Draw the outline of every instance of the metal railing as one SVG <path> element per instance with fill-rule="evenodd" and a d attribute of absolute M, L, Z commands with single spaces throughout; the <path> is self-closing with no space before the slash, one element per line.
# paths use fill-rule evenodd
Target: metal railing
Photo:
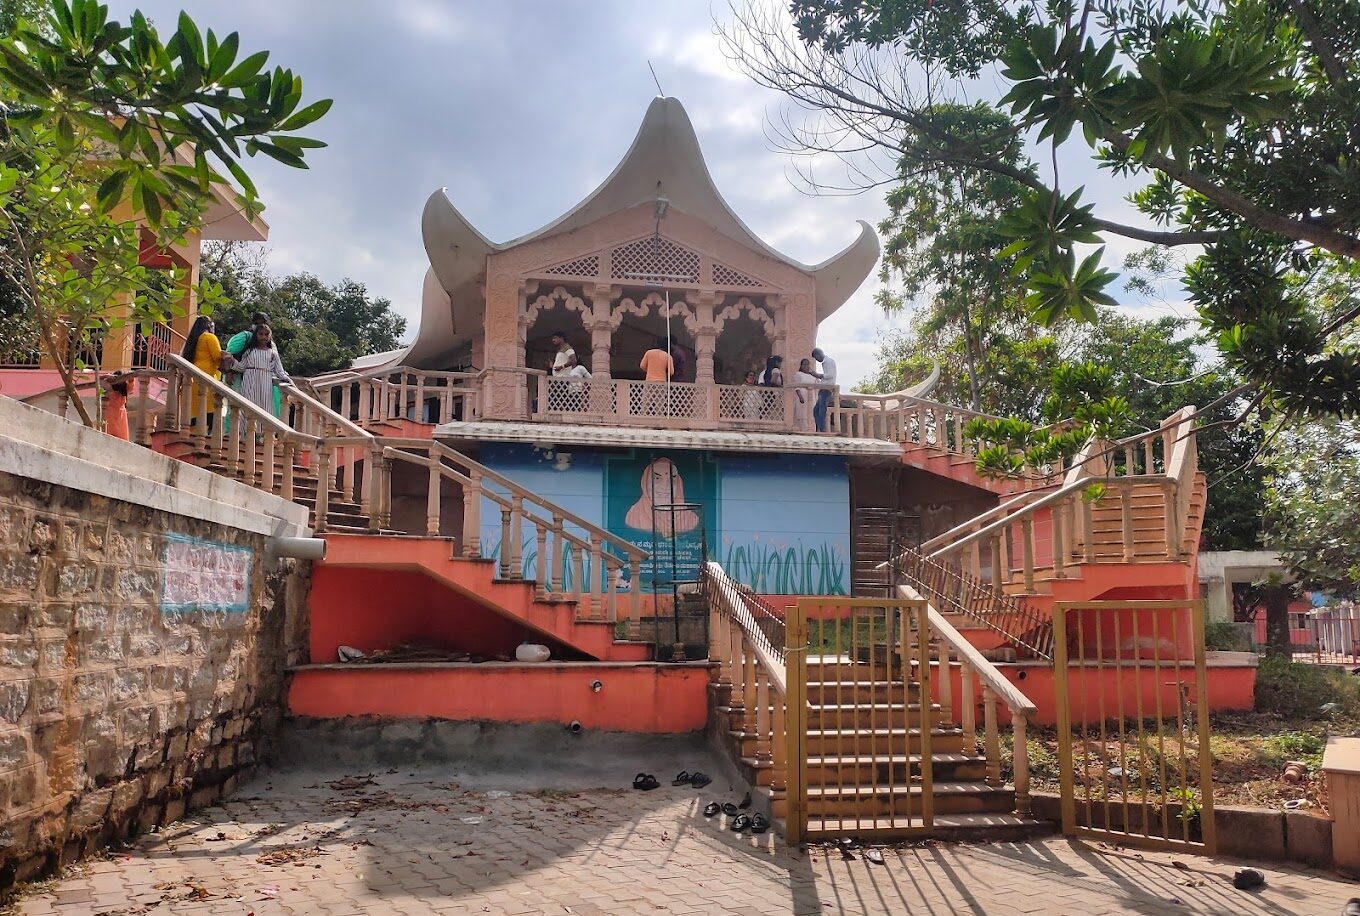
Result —
<path fill-rule="evenodd" d="M 1006 641 L 1023 654 L 1051 661 L 1053 644 L 1051 618 L 1018 598 L 1004 594 L 953 567 L 929 558 L 914 550 L 909 550 L 900 555 L 892 570 L 942 613 L 959 615 L 980 624 L 1004 637 Z"/>
<path fill-rule="evenodd" d="M 1091 837 L 1112 843 L 1163 849 L 1183 849 L 1213 855 L 1215 848 L 1212 750 L 1209 741 L 1207 680 L 1202 602 L 1196 600 L 1055 602 L 1055 698 L 1057 708 L 1062 819 L 1065 834 Z M 1124 648 L 1130 642 L 1140 650 L 1131 655 Z"/>

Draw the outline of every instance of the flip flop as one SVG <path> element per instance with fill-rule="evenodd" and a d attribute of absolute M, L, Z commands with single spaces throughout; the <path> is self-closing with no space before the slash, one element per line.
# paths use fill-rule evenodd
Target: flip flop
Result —
<path fill-rule="evenodd" d="M 734 832 L 741 832 L 752 826 L 752 819 L 747 815 L 741 814 L 732 820 L 729 829 Z"/>
<path fill-rule="evenodd" d="M 761 814 L 757 813 L 751 817 L 750 830 L 752 834 L 762 834 L 768 830 L 770 825 L 768 820 Z"/>
<path fill-rule="evenodd" d="M 873 864 L 880 865 L 884 865 L 884 858 L 881 850 L 875 848 L 871 848 L 865 851 L 864 856 L 865 860 Z"/>
<path fill-rule="evenodd" d="M 852 837 L 843 837 L 838 842 L 839 848 L 843 851 L 853 851 L 858 849 L 862 846 L 859 841 Z"/>
<path fill-rule="evenodd" d="M 672 786 L 678 786 L 690 783 L 692 777 L 688 771 L 680 771 L 672 782 Z"/>
<path fill-rule="evenodd" d="M 729 802 L 722 805 L 722 809 L 723 813 L 730 817 L 734 817 L 738 816 L 740 812 L 735 804 Z"/>
<path fill-rule="evenodd" d="M 638 773 L 633 782 L 633 788 L 638 790 L 647 791 L 658 788 L 659 784 L 654 775 L 642 773 Z"/>
<path fill-rule="evenodd" d="M 712 779 L 704 773 L 695 771 L 697 772 L 690 774 L 689 784 L 695 788 L 701 788 L 711 783 Z"/>
<path fill-rule="evenodd" d="M 752 801 L 750 792 L 747 792 L 742 801 L 737 805 L 741 809 L 746 809 L 750 808 Z"/>
<path fill-rule="evenodd" d="M 712 817 L 717 815 L 722 810 L 720 805 L 716 802 L 710 802 L 703 810 L 703 814 L 707 817 Z"/>

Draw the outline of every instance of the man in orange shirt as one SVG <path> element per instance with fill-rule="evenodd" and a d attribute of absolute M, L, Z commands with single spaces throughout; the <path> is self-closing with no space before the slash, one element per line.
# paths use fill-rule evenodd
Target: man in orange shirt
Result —
<path fill-rule="evenodd" d="M 644 371 L 646 384 L 642 407 L 644 416 L 663 416 L 669 412 L 664 403 L 663 390 L 654 386 L 670 381 L 674 373 L 674 360 L 668 351 L 666 338 L 658 337 L 655 346 L 644 353 L 639 366 Z"/>
<path fill-rule="evenodd" d="M 667 349 L 667 339 L 659 336 L 654 347 L 646 351 L 641 359 L 640 368 L 645 372 L 645 381 L 661 383 L 667 382 L 673 377 L 675 370 L 674 361 Z"/>

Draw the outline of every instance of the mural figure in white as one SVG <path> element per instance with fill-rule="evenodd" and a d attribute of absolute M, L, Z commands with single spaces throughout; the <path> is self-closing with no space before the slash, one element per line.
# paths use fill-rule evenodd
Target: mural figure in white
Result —
<path fill-rule="evenodd" d="M 689 532 L 699 525 L 698 513 L 688 509 L 653 511 L 654 507 L 685 502 L 683 480 L 677 468 L 668 458 L 657 458 L 646 467 L 642 476 L 639 499 L 627 512 L 625 519 L 627 526 L 639 530 L 650 531 L 654 528 L 659 535 L 666 537 Z"/>

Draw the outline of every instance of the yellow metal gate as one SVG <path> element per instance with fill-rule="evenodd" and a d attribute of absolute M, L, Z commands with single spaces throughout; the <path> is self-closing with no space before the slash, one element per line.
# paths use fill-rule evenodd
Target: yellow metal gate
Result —
<path fill-rule="evenodd" d="M 1054 607 L 1055 673 L 1063 827 L 1066 834 L 1154 848 L 1214 853 L 1213 800 L 1202 601 L 1058 601 Z"/>
<path fill-rule="evenodd" d="M 801 598 L 787 610 L 788 821 L 790 842 L 833 837 L 905 837 L 929 833 L 934 823 L 932 785 L 930 627 L 926 601 L 899 599 Z"/>

